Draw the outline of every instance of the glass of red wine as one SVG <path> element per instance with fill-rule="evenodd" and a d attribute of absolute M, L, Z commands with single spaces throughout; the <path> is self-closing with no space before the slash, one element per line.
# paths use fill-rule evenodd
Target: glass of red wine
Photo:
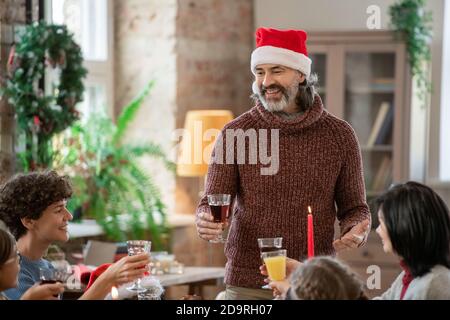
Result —
<path fill-rule="evenodd" d="M 224 227 L 229 217 L 229 206 L 230 208 L 231 195 L 227 194 L 213 194 L 207 196 L 208 200 L 208 205 L 209 203 L 211 213 L 213 217 L 213 222 L 222 224 L 222 230 L 224 230 Z M 214 239 L 208 242 L 215 243 L 222 243 L 226 242 L 223 232 Z"/>
<path fill-rule="evenodd" d="M 262 257 L 263 253 L 270 252 L 279 251 L 282 247 L 282 237 L 278 237 L 274 238 L 259 238 L 257 239 L 260 252 L 260 256 L 263 264 L 265 264 L 263 259 Z M 265 285 L 261 287 L 264 289 L 270 289 L 269 285 Z"/>
<path fill-rule="evenodd" d="M 58 282 L 63 283 L 65 282 L 65 278 L 64 280 L 65 275 L 60 271 L 56 269 L 42 268 L 39 269 L 40 277 L 40 285 L 49 284 L 54 284 Z M 59 295 L 53 295 L 57 298 L 61 299 L 61 294 L 57 294 Z"/>

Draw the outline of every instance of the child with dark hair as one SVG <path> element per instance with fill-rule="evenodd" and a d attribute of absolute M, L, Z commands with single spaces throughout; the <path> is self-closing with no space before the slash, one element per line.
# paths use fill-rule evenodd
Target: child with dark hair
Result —
<path fill-rule="evenodd" d="M 364 290 L 364 285 L 350 269 L 349 267 L 334 258 L 323 256 L 311 259 L 302 264 L 294 271 L 290 277 L 290 287 L 285 295 L 285 300 L 368 300 Z"/>
<path fill-rule="evenodd" d="M 14 288 L 17 286 L 18 276 L 20 268 L 20 256 L 17 251 L 16 243 L 12 235 L 0 228 L 0 300 L 7 300 L 7 298 L 2 292 L 8 289 Z M 42 285 L 36 284 L 30 288 L 22 295 L 21 300 L 53 300 L 57 299 L 56 296 L 64 291 L 64 286 L 60 283 L 56 283 L 54 284 L 44 284 Z"/>
<path fill-rule="evenodd" d="M 431 188 L 416 182 L 408 182 L 391 188 L 376 200 L 379 206 L 378 213 L 380 224 L 376 231 L 382 239 L 384 252 L 396 254 L 400 258 L 403 271 L 385 293 L 375 299 L 402 300 L 450 299 L 450 217 L 448 208 L 443 201 Z"/>
<path fill-rule="evenodd" d="M 59 175 L 54 171 L 36 172 L 26 174 L 19 174 L 0 187 L 0 217 L 17 240 L 17 248 L 21 258 L 19 278 L 17 288 L 8 289 L 3 293 L 10 299 L 19 299 L 31 287 L 40 280 L 40 269 L 53 269 L 52 265 L 43 258 L 49 246 L 55 241 L 66 242 L 69 238 L 67 227 L 72 217 L 65 204 L 72 194 L 72 188 L 68 177 Z M 147 254 L 125 257 L 109 267 L 95 282 L 91 288 L 84 293 L 81 299 L 103 299 L 110 290 L 113 285 L 117 286 L 124 283 L 132 281 L 144 275 L 149 259 Z"/>

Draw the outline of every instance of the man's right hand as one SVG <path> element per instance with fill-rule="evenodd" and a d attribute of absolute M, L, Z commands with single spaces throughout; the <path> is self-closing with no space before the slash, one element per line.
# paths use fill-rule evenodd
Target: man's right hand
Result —
<path fill-rule="evenodd" d="M 201 212 L 197 214 L 196 219 L 196 226 L 199 237 L 203 239 L 204 240 L 211 240 L 216 239 L 218 235 L 222 233 L 222 225 L 219 223 L 215 223 L 214 224 L 212 215 L 209 213 L 203 212 Z"/>

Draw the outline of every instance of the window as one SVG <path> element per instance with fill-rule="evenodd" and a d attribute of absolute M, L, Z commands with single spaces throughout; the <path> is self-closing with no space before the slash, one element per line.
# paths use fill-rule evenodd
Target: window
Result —
<path fill-rule="evenodd" d="M 84 117 L 90 113 L 103 110 L 113 117 L 114 104 L 113 89 L 113 25 L 112 16 L 113 4 L 112 0 L 48 0 L 46 8 L 47 21 L 57 24 L 65 24 L 70 31 L 74 33 L 75 40 L 81 47 L 85 62 L 85 66 L 88 71 L 88 74 L 85 80 L 85 90 L 84 99 L 77 108 Z M 52 80 L 56 76 L 50 71 L 47 77 L 47 86 L 51 86 Z"/>
<path fill-rule="evenodd" d="M 443 39 L 442 66 L 441 99 L 440 103 L 441 107 L 440 128 L 440 144 L 439 148 L 440 152 L 439 163 L 439 179 L 441 180 L 450 181 L 450 91 L 447 89 L 450 88 L 450 1 L 446 0 L 444 4 L 445 8 L 444 14 Z"/>

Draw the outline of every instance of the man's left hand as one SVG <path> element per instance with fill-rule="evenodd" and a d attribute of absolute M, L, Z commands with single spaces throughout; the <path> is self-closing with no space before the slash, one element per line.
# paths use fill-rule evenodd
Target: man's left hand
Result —
<path fill-rule="evenodd" d="M 345 234 L 341 238 L 334 241 L 333 244 L 334 247 L 337 252 L 348 249 L 358 248 L 365 240 L 370 229 L 370 220 L 365 220 L 360 223 L 356 225 Z"/>

